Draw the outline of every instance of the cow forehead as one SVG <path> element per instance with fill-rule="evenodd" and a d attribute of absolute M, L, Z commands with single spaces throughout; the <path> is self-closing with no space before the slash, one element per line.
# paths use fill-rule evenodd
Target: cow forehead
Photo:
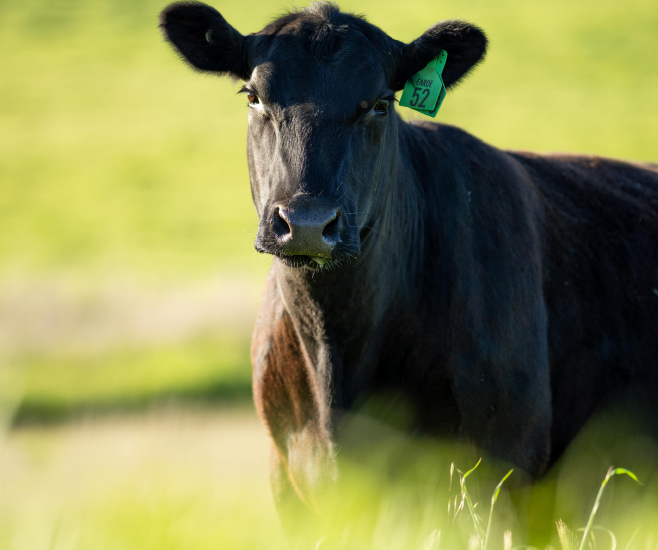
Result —
<path fill-rule="evenodd" d="M 387 74 L 392 68 L 392 54 L 388 52 L 386 36 L 374 27 L 382 36 L 366 36 L 362 30 L 348 21 L 332 25 L 322 21 L 310 21 L 297 19 L 279 30 L 276 34 L 268 36 L 259 53 L 251 81 L 266 99 L 285 107 L 299 103 L 311 103 L 350 113 L 363 101 L 372 102 L 387 90 Z M 360 21 L 361 26 L 369 24 Z"/>
<path fill-rule="evenodd" d="M 320 60 L 291 61 L 284 57 L 270 60 L 256 67 L 252 76 L 252 82 L 268 101 L 283 107 L 288 107 L 297 104 L 311 104 L 321 105 L 339 112 L 352 113 L 362 101 L 374 102 L 382 93 L 387 91 L 386 80 L 384 71 L 362 61 L 337 63 L 327 63 Z"/>

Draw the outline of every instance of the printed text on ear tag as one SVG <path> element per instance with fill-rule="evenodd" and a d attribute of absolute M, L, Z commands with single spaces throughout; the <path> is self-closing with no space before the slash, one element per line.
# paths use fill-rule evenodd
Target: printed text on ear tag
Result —
<path fill-rule="evenodd" d="M 438 56 L 429 62 L 425 68 L 415 74 L 406 83 L 398 105 L 410 108 L 431 117 L 435 117 L 446 95 L 446 89 L 441 76 L 444 67 L 447 59 L 447 52 L 443 49 Z"/>

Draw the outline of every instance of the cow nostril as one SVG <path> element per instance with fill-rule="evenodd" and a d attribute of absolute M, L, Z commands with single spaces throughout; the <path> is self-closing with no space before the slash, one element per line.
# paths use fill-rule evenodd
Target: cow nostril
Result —
<path fill-rule="evenodd" d="M 273 229 L 276 237 L 280 239 L 287 236 L 291 234 L 291 229 L 289 224 L 285 218 L 281 215 L 278 207 L 274 209 L 273 218 Z"/>
<path fill-rule="evenodd" d="M 337 212 L 331 220 L 327 223 L 323 229 L 322 233 L 323 239 L 330 239 L 334 240 L 338 236 L 339 224 L 340 212 Z"/>

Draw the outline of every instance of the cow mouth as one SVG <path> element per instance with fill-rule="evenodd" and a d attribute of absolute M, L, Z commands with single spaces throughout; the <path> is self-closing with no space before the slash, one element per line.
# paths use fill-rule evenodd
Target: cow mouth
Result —
<path fill-rule="evenodd" d="M 301 255 L 286 255 L 276 254 L 276 256 L 285 266 L 296 268 L 308 268 L 312 270 L 326 270 L 334 268 L 343 263 L 347 259 L 353 257 L 333 258 L 327 258 L 315 256 Z"/>
<path fill-rule="evenodd" d="M 262 246 L 257 243 L 255 247 L 257 252 L 274 256 L 285 266 L 293 268 L 308 269 L 312 271 L 329 270 L 345 264 L 349 260 L 353 259 L 357 255 L 347 254 L 343 250 L 333 254 L 330 258 L 312 255 L 295 254 L 297 255 L 286 254 L 281 250 L 274 247 Z"/>

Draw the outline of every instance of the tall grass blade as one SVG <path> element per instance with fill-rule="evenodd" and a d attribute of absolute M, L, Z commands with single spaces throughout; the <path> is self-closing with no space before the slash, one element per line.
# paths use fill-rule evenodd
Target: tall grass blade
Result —
<path fill-rule="evenodd" d="M 587 524 L 585 528 L 579 550 L 583 550 L 587 538 L 591 530 L 594 519 L 600 504 L 600 503 L 605 487 L 610 479 L 615 475 L 619 475 L 623 474 L 627 475 L 641 485 L 641 483 L 633 472 L 623 468 L 616 468 L 610 467 L 601 485 L 593 507 Z"/>
<path fill-rule="evenodd" d="M 480 458 L 474 467 L 469 470 L 464 474 L 463 473 L 462 479 L 464 480 L 478 467 L 482 460 L 482 458 Z M 457 470 L 458 472 L 460 471 L 458 470 Z"/>
<path fill-rule="evenodd" d="M 502 486 L 508 477 L 512 474 L 513 470 L 510 470 L 501 480 L 496 487 L 493 494 L 491 502 L 490 512 L 484 539 L 483 550 L 486 550 L 488 544 L 491 526 L 494 507 L 500 492 Z"/>
<path fill-rule="evenodd" d="M 463 473 L 458 469 L 454 468 L 458 473 L 460 477 L 460 484 L 462 501 L 459 506 L 458 510 L 462 509 L 465 501 L 468 508 L 476 530 L 476 535 L 479 540 L 479 548 L 482 548 L 484 544 L 484 539 L 485 533 L 482 524 L 482 520 L 475 511 L 476 503 L 474 506 L 466 485 L 466 478 L 478 467 L 482 460 L 482 458 L 480 458 L 474 467 L 469 470 L 465 473 Z"/>

